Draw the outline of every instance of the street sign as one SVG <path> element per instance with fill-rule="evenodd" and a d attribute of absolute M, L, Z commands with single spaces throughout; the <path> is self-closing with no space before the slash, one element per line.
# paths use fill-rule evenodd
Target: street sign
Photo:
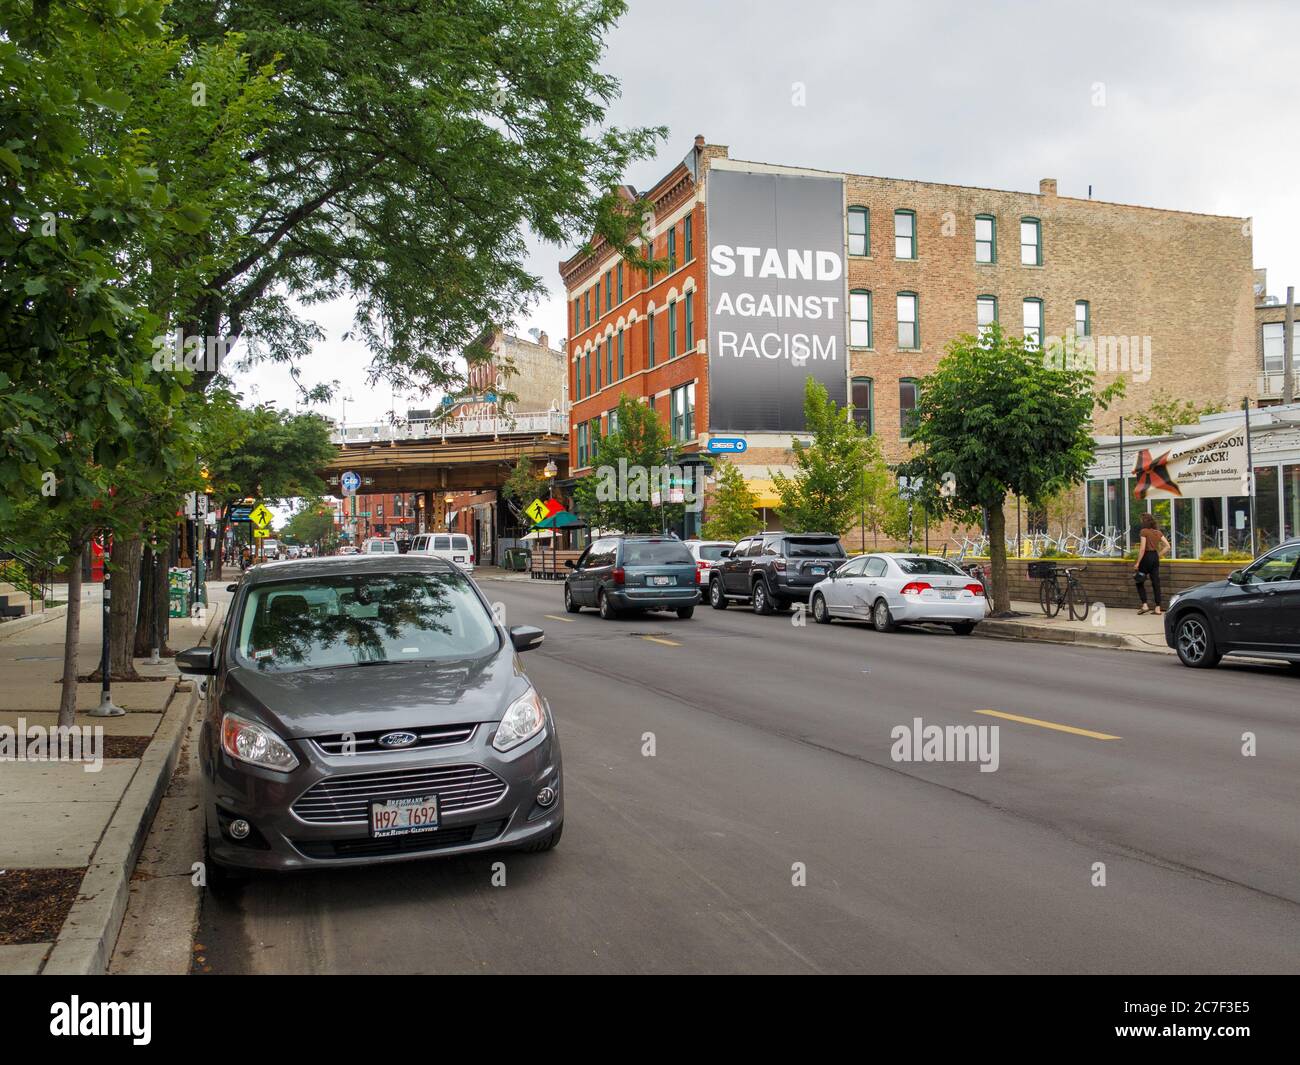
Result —
<path fill-rule="evenodd" d="M 269 537 L 271 532 L 270 528 L 254 528 L 252 534 L 254 538 L 260 539 Z"/>
<path fill-rule="evenodd" d="M 747 449 L 747 440 L 743 438 L 713 438 L 708 441 L 707 450 L 712 453 L 744 453 Z"/>
<path fill-rule="evenodd" d="M 271 524 L 273 519 L 273 514 L 264 504 L 260 503 L 250 512 L 249 519 L 259 530 L 268 528 Z"/>
<path fill-rule="evenodd" d="M 534 499 L 525 509 L 525 513 L 535 525 L 547 516 L 547 511 L 545 503 L 540 499 Z"/>
<path fill-rule="evenodd" d="M 208 512 L 208 497 L 200 492 L 189 492 L 186 499 L 186 516 L 192 519 L 204 519 Z"/>
<path fill-rule="evenodd" d="M 230 511 L 230 522 L 247 522 L 253 508 L 252 504 L 236 504 L 231 506 Z"/>
<path fill-rule="evenodd" d="M 897 484 L 899 497 L 903 499 L 911 499 L 919 492 L 923 484 L 923 479 L 919 477 L 911 478 L 904 476 L 897 477 Z"/>
<path fill-rule="evenodd" d="M 341 491 L 346 495 L 354 495 L 361 485 L 361 477 L 356 473 L 352 471 L 347 471 L 341 475 L 340 482 Z"/>

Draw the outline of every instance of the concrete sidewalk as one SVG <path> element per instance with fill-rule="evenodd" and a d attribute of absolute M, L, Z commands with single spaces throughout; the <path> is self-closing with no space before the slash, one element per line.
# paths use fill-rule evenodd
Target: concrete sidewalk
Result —
<path fill-rule="evenodd" d="M 1012 601 L 1011 608 L 1020 616 L 1012 618 L 987 618 L 976 630 L 980 635 L 1135 650 L 1166 654 L 1175 653 L 1165 644 L 1163 624 L 1164 618 L 1153 614 L 1139 615 L 1133 606 L 1112 607 L 1093 603 L 1088 619 L 1071 620 L 1066 609 L 1053 618 L 1046 617 L 1037 603 Z"/>
<path fill-rule="evenodd" d="M 33 893 L 45 882 L 81 883 L 73 898 L 48 899 L 36 931 L 14 918 L 14 927 L 0 926 L 0 974 L 102 972 L 116 936 L 131 871 L 148 823 L 168 777 L 194 701 L 189 683 L 182 683 L 172 659 L 154 667 L 138 658 L 135 665 L 145 681 L 112 684 L 112 700 L 128 714 L 114 718 L 94 718 L 85 713 L 99 704 L 99 684 L 78 684 L 76 725 L 83 733 L 85 747 L 96 756 L 76 761 L 41 757 L 0 761 L 0 904 Z M 31 626 L 0 641 L 0 724 L 13 743 L 21 728 L 30 738 L 57 723 L 65 621 L 63 616 L 51 616 L 47 623 Z M 175 650 L 200 643 L 224 613 L 224 583 L 208 587 L 214 605 L 203 619 L 172 619 L 170 643 Z M 83 611 L 77 672 L 84 674 L 97 667 L 101 638 L 101 610 Z M 52 933 L 61 909 L 69 905 L 60 929 Z"/>

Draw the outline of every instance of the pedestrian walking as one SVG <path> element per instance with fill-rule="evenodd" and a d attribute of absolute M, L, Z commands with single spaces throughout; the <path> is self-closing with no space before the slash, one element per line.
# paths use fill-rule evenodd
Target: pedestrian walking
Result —
<path fill-rule="evenodd" d="M 1157 615 L 1163 614 L 1162 597 L 1159 566 L 1161 558 L 1169 549 L 1169 541 L 1151 513 L 1141 515 L 1138 554 L 1134 570 L 1134 579 L 1141 601 L 1137 614 L 1153 612 Z M 1154 605 L 1149 607 L 1146 583 L 1150 580 Z"/>

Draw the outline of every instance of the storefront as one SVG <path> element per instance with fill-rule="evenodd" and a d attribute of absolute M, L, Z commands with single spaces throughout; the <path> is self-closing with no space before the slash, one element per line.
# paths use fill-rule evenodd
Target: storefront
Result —
<path fill-rule="evenodd" d="M 1258 554 L 1286 540 L 1300 537 L 1300 405 L 1250 410 L 1250 447 L 1253 472 L 1253 498 L 1244 477 L 1241 493 L 1193 498 L 1137 499 L 1134 494 L 1135 482 L 1132 472 L 1137 456 L 1144 450 L 1158 455 L 1162 448 L 1245 421 L 1241 411 L 1204 416 L 1195 426 L 1183 426 L 1171 436 L 1126 438 L 1123 445 L 1124 482 L 1121 486 L 1120 443 L 1116 437 L 1098 437 L 1097 455 L 1086 485 L 1086 534 L 1093 545 L 1114 544 L 1116 554 L 1135 542 L 1141 514 L 1151 512 L 1171 540 L 1173 558 L 1213 558 L 1249 554 Z"/>

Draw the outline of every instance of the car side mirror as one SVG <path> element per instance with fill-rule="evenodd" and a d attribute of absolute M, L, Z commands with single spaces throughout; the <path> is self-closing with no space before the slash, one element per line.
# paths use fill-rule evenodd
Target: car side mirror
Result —
<path fill-rule="evenodd" d="M 544 640 L 544 630 L 534 626 L 521 625 L 509 628 L 509 632 L 513 646 L 516 652 L 523 652 L 537 648 Z"/>
<path fill-rule="evenodd" d="M 183 674 L 206 676 L 215 675 L 216 671 L 216 657 L 214 649 L 210 647 L 194 647 L 177 653 L 175 660 L 179 671 Z"/>
<path fill-rule="evenodd" d="M 731 549 L 722 549 L 720 553 L 720 557 L 724 559 L 732 557 Z"/>
<path fill-rule="evenodd" d="M 232 583 L 226 586 L 226 591 L 232 593 L 238 590 L 238 583 Z"/>
<path fill-rule="evenodd" d="M 1227 579 L 1229 583 L 1240 586 L 1243 586 L 1249 583 L 1243 569 L 1238 569 L 1233 571 L 1229 574 Z"/>

